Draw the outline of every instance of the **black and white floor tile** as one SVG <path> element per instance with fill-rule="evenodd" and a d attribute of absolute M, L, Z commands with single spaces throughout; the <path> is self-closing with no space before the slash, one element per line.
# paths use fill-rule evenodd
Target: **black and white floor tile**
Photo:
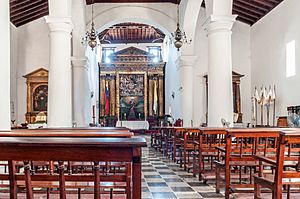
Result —
<path fill-rule="evenodd" d="M 187 172 L 177 164 L 165 157 L 159 152 L 149 146 L 143 149 L 142 168 L 142 199 L 168 199 L 172 198 L 183 199 L 194 199 L 198 198 L 211 199 L 222 199 L 225 197 L 221 194 L 216 194 L 213 186 L 208 184 L 204 184 L 191 174 Z"/>

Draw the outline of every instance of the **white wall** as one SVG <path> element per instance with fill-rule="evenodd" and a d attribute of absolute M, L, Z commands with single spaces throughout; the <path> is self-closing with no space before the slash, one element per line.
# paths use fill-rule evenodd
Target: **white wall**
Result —
<path fill-rule="evenodd" d="M 232 56 L 233 70 L 245 76 L 241 80 L 241 100 L 242 102 L 241 107 L 243 115 L 243 122 L 246 123 L 250 122 L 251 116 L 251 75 L 250 52 L 250 26 L 246 24 L 237 21 L 234 25 L 232 31 Z M 194 68 L 194 95 L 193 93 L 194 101 L 194 126 L 197 126 L 205 122 L 206 106 L 206 99 L 205 90 L 206 86 L 203 76 L 207 74 L 208 70 L 208 42 L 207 37 L 202 25 L 203 25 L 206 18 L 205 10 L 201 9 L 198 19 L 195 44 L 195 51 L 198 58 Z M 222 85 L 220 85 L 220 92 L 222 92 Z"/>
<path fill-rule="evenodd" d="M 267 86 L 275 84 L 277 89 L 277 99 L 276 104 L 277 108 L 276 115 L 287 115 L 286 107 L 292 105 L 300 105 L 300 94 L 299 90 L 300 80 L 300 58 L 299 54 L 300 50 L 300 25 L 299 21 L 300 15 L 300 0 L 285 0 L 277 7 L 262 19 L 252 26 L 251 31 L 251 49 L 252 63 L 251 61 L 252 69 L 252 93 L 255 86 L 261 86 L 262 84 Z M 286 43 L 292 40 L 296 40 L 296 76 L 287 78 L 286 75 L 286 64 L 285 53 Z"/>
<path fill-rule="evenodd" d="M 12 24 L 10 24 L 10 85 L 11 111 L 15 113 L 11 113 L 12 120 L 17 118 L 17 104 L 18 100 L 17 95 L 17 78 L 18 58 L 18 29 Z"/>
<path fill-rule="evenodd" d="M 17 122 L 20 123 L 25 122 L 26 104 L 26 91 L 27 87 L 26 84 L 26 80 L 23 76 L 37 69 L 42 67 L 48 70 L 49 56 L 49 46 L 48 27 L 43 17 L 39 19 L 31 22 L 18 28 L 18 47 L 17 56 L 18 60 L 17 83 L 17 100 L 18 98 L 17 107 Z"/>

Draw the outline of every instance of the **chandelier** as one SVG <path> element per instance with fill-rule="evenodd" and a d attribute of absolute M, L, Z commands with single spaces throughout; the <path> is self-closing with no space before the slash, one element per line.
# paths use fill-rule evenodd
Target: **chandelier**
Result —
<path fill-rule="evenodd" d="M 177 49 L 179 52 L 179 50 L 185 42 L 186 43 L 190 43 L 191 41 L 192 40 L 188 41 L 186 35 L 184 31 L 181 31 L 179 21 L 179 3 L 178 1 L 177 12 L 177 27 L 174 33 L 171 33 L 172 36 L 174 40 L 174 45 Z"/>
<path fill-rule="evenodd" d="M 97 33 L 94 27 L 93 14 L 94 16 L 93 3 L 92 6 L 92 20 L 90 33 L 89 31 L 87 31 L 86 36 L 88 41 L 88 45 L 90 46 L 92 50 L 97 46 Z"/>

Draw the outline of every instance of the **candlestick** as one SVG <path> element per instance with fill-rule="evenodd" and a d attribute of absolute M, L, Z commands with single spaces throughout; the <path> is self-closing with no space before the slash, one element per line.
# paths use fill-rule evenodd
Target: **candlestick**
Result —
<path fill-rule="evenodd" d="M 95 115 L 95 105 L 93 105 L 92 108 L 92 116 L 94 119 Z"/>

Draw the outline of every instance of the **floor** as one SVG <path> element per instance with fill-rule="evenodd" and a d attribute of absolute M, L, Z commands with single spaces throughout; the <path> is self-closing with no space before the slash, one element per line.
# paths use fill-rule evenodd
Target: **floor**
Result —
<path fill-rule="evenodd" d="M 221 194 L 216 194 L 212 184 L 204 184 L 199 182 L 198 178 L 194 177 L 191 173 L 187 173 L 184 169 L 179 167 L 180 166 L 167 158 L 163 157 L 161 153 L 152 148 L 147 147 L 143 149 L 142 170 L 143 177 L 142 182 L 143 186 L 142 199 L 171 198 L 185 199 L 206 198 L 214 199 L 223 198 L 225 197 Z"/>

